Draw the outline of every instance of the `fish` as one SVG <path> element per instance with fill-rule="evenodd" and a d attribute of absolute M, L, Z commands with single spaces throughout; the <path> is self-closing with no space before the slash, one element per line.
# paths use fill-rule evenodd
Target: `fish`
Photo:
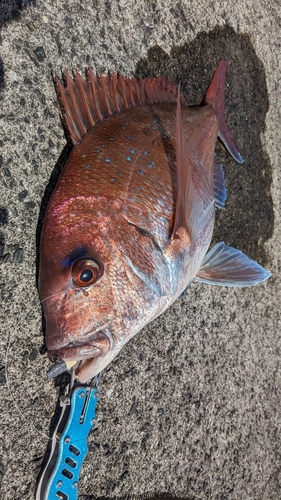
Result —
<path fill-rule="evenodd" d="M 270 273 L 240 251 L 220 242 L 209 251 L 214 225 L 216 207 L 225 208 L 226 194 L 223 167 L 216 161 L 215 146 L 218 138 L 237 163 L 244 162 L 226 125 L 224 113 L 224 93 L 228 62 L 222 59 L 218 64 L 202 105 L 189 107 L 178 86 L 167 77 L 140 79 L 125 77 L 121 74 L 97 75 L 90 67 L 83 78 L 76 69 L 71 76 L 66 70 L 62 79 L 55 77 L 55 86 L 62 113 L 61 118 L 68 138 L 73 146 L 47 206 L 41 234 L 40 248 L 39 292 L 46 321 L 46 342 L 48 357 L 54 363 L 51 377 L 72 366 L 78 382 L 85 383 L 105 369 L 126 343 L 144 327 L 160 315 L 180 296 L 185 292 L 192 281 L 223 286 L 237 287 L 254 286 L 269 278 Z"/>

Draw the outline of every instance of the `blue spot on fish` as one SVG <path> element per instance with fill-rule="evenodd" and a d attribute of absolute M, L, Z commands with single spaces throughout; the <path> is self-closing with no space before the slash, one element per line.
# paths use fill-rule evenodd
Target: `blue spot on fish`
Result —
<path fill-rule="evenodd" d="M 146 150 L 145 151 L 144 149 L 143 154 L 147 155 L 145 154 L 148 154 Z"/>
<path fill-rule="evenodd" d="M 147 165 L 149 166 L 147 167 L 152 168 L 155 163 L 153 160 L 152 162 Z"/>
<path fill-rule="evenodd" d="M 78 247 L 65 257 L 62 262 L 63 266 L 64 266 L 67 268 L 71 266 L 75 261 L 86 256 L 88 252 L 86 248 L 81 246 L 82 247 Z"/>
<path fill-rule="evenodd" d="M 130 136 L 125 137 L 129 140 L 131 140 L 133 138 Z"/>
<path fill-rule="evenodd" d="M 113 178 L 111 178 L 111 182 L 114 182 L 115 179 Z"/>
<path fill-rule="evenodd" d="M 122 170 L 121 172 L 120 170 L 120 176 L 124 175 L 123 174 Z"/>
<path fill-rule="evenodd" d="M 114 141 L 114 138 L 112 137 L 109 139 L 112 141 Z"/>
<path fill-rule="evenodd" d="M 157 127 L 155 126 L 150 127 L 154 130 L 157 130 Z"/>
<path fill-rule="evenodd" d="M 108 158 L 106 158 L 105 161 L 106 163 L 110 163 L 110 159 Z"/>
<path fill-rule="evenodd" d="M 127 156 L 126 159 L 127 161 L 131 161 L 131 157 L 129 156 Z"/>
<path fill-rule="evenodd" d="M 144 172 L 141 170 L 139 171 L 140 175 L 144 175 Z"/>
<path fill-rule="evenodd" d="M 89 169 L 90 165 L 88 164 L 84 165 L 85 170 L 86 169 Z"/>
<path fill-rule="evenodd" d="M 158 123 L 158 121 L 155 117 L 153 120 L 154 123 Z"/>
<path fill-rule="evenodd" d="M 133 149 L 131 149 L 130 152 L 131 154 L 135 154 L 135 150 Z"/>

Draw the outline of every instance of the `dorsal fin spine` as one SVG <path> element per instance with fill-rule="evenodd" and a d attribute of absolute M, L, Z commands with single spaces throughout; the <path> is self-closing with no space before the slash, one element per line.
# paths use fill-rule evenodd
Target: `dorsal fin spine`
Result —
<path fill-rule="evenodd" d="M 140 80 L 140 87 L 143 99 L 143 105 L 146 101 L 145 100 L 145 95 L 144 84 L 144 80 Z"/>
<path fill-rule="evenodd" d="M 140 99 L 141 105 L 144 105 L 146 103 L 145 98 L 144 92 L 143 88 L 144 88 L 143 82 L 141 79 L 138 83 L 138 89 L 140 94 L 141 100 Z"/>
<path fill-rule="evenodd" d="M 128 109 L 128 104 L 127 100 L 126 91 L 125 79 L 123 75 L 120 75 L 121 90 L 123 99 L 124 101 L 124 105 L 125 109 Z"/>
<path fill-rule="evenodd" d="M 113 114 L 136 106 L 147 105 L 160 102 L 167 103 L 176 103 L 177 91 L 177 86 L 166 77 L 150 78 L 138 80 L 135 78 L 125 78 L 124 76 L 113 73 L 108 78 L 102 75 L 96 76 L 90 67 L 87 73 L 86 79 L 82 78 L 78 71 L 74 71 L 73 79 L 66 70 L 64 74 L 64 85 L 56 76 L 55 81 L 56 89 L 61 106 L 65 125 L 73 144 L 77 144 L 82 138 L 97 122 L 102 120 Z M 186 103 L 182 95 L 181 102 L 184 106 Z"/>
<path fill-rule="evenodd" d="M 137 103 L 139 103 L 136 105 L 143 105 L 144 103 L 144 98 L 141 92 L 141 90 L 139 82 L 136 78 L 133 79 L 134 85 L 133 83 L 136 96 Z"/>
<path fill-rule="evenodd" d="M 167 79 L 165 88 L 164 90 L 168 92 L 172 91 L 171 90 L 171 83 L 169 79 L 168 81 Z"/>
<path fill-rule="evenodd" d="M 137 83 L 136 79 L 134 79 L 135 91 L 137 95 L 137 98 L 139 103 L 142 104 L 142 100 L 141 95 L 139 89 L 139 85 Z"/>
<path fill-rule="evenodd" d="M 136 105 L 133 95 L 133 88 L 132 90 L 133 85 L 129 85 L 129 93 L 131 101 L 133 107 L 137 106 Z"/>
<path fill-rule="evenodd" d="M 93 70 L 94 69 L 90 68 L 89 73 L 90 73 L 91 91 L 94 106 L 97 116 L 97 118 L 100 122 L 102 119 L 102 115 L 97 102 L 96 97 L 97 90 L 96 88 L 97 86 L 96 77 L 93 72 Z"/>
<path fill-rule="evenodd" d="M 65 75 L 67 86 L 69 89 L 70 96 L 71 98 L 71 102 L 73 103 L 72 110 L 76 117 L 75 121 L 77 130 L 81 137 L 85 134 L 87 130 L 85 126 L 84 128 L 83 122 L 81 118 L 79 110 L 79 106 L 76 99 L 74 88 L 74 82 L 72 78 L 70 76 L 68 72 L 66 72 Z"/>
<path fill-rule="evenodd" d="M 75 77 L 79 88 L 80 93 L 86 113 L 90 129 L 94 124 L 94 122 L 90 111 L 88 102 L 86 94 L 84 88 L 82 79 L 78 71 L 76 69 L 75 73 Z"/>
<path fill-rule="evenodd" d="M 99 80 L 101 84 L 102 94 L 103 98 L 106 108 L 108 115 L 111 115 L 112 113 L 111 107 L 110 106 L 108 97 L 107 88 L 105 84 L 105 78 L 100 71 L 99 76 Z"/>
<path fill-rule="evenodd" d="M 77 129 L 74 121 L 69 119 L 68 115 L 69 114 L 65 111 L 65 115 L 64 118 L 66 123 L 66 127 L 68 131 L 73 143 L 74 143 L 78 142 L 79 138 L 79 133 Z M 63 91 L 64 87 L 57 76 L 56 76 L 55 80 L 56 84 L 56 88 L 57 92 L 60 97 L 60 102 L 63 109 L 67 111 L 68 105 L 65 94 Z"/>
<path fill-rule="evenodd" d="M 151 80 L 151 85 L 149 86 L 145 85 L 144 87 L 145 89 L 145 93 L 147 97 L 147 101 L 153 103 L 155 103 L 156 102 L 154 90 L 154 82 L 155 81 Z"/>
<path fill-rule="evenodd" d="M 113 97 L 115 104 L 117 112 L 121 111 L 120 110 L 120 109 L 117 98 L 117 77 L 116 73 L 114 73 L 112 74 L 113 92 Z"/>

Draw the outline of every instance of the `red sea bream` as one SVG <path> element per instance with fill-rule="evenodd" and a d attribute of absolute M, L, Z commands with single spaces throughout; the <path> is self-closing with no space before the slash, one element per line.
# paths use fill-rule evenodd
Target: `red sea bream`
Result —
<path fill-rule="evenodd" d="M 239 251 L 220 243 L 208 252 L 214 226 L 215 206 L 223 208 L 226 196 L 222 166 L 216 163 L 215 147 L 218 136 L 236 161 L 243 161 L 228 130 L 224 117 L 224 91 L 227 63 L 220 61 L 202 105 L 197 107 L 188 107 L 178 87 L 165 77 L 136 80 L 113 74 L 109 77 L 95 76 L 91 68 L 85 80 L 76 72 L 72 79 L 66 72 L 64 82 L 56 79 L 56 87 L 68 135 L 74 146 L 47 207 L 41 236 L 40 259 L 40 294 L 46 320 L 46 341 L 49 357 L 53 362 L 64 361 L 67 366 L 74 365 L 76 376 L 82 383 L 89 380 L 107 366 L 128 340 L 169 307 L 184 291 L 192 280 L 223 286 L 252 286 L 267 279 L 271 274 Z"/>

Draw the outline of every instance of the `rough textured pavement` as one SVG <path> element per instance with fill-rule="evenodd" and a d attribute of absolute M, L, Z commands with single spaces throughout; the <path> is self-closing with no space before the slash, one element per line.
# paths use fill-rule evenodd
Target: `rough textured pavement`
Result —
<path fill-rule="evenodd" d="M 0 50 L 0 76 L 3 89 L 0 93 L 1 153 L 0 159 L 1 353 L 1 500 L 33 499 L 36 480 L 47 448 L 49 432 L 57 419 L 56 402 L 65 378 L 54 381 L 46 380 L 46 371 L 50 366 L 43 349 L 42 316 L 36 286 L 38 266 L 38 242 L 44 209 L 69 149 L 66 145 L 51 75 L 65 67 L 83 69 L 89 65 L 104 72 L 111 70 L 139 76 L 167 74 L 180 81 L 189 103 L 200 104 L 219 58 L 224 57 L 230 61 L 226 96 L 229 127 L 245 160 L 244 165 L 237 165 L 218 144 L 218 156 L 225 166 L 228 195 L 227 210 L 218 212 L 214 241 L 222 240 L 242 250 L 272 271 L 272 279 L 256 288 L 236 290 L 192 284 L 189 293 L 132 340 L 105 372 L 101 383 L 97 425 L 90 437 L 90 451 L 84 464 L 79 491 L 81 499 L 119 499 L 167 494 L 191 500 L 212 499 L 279 500 L 281 496 L 280 448 L 281 398 L 279 313 L 280 293 L 280 133 L 281 29 L 280 2 L 272 0 L 225 2 L 214 0 L 168 2 L 163 0 L 132 2 L 114 0 L 68 1 L 36 0 L 2 26 Z M 8 382 L 4 369 L 7 357 Z"/>

